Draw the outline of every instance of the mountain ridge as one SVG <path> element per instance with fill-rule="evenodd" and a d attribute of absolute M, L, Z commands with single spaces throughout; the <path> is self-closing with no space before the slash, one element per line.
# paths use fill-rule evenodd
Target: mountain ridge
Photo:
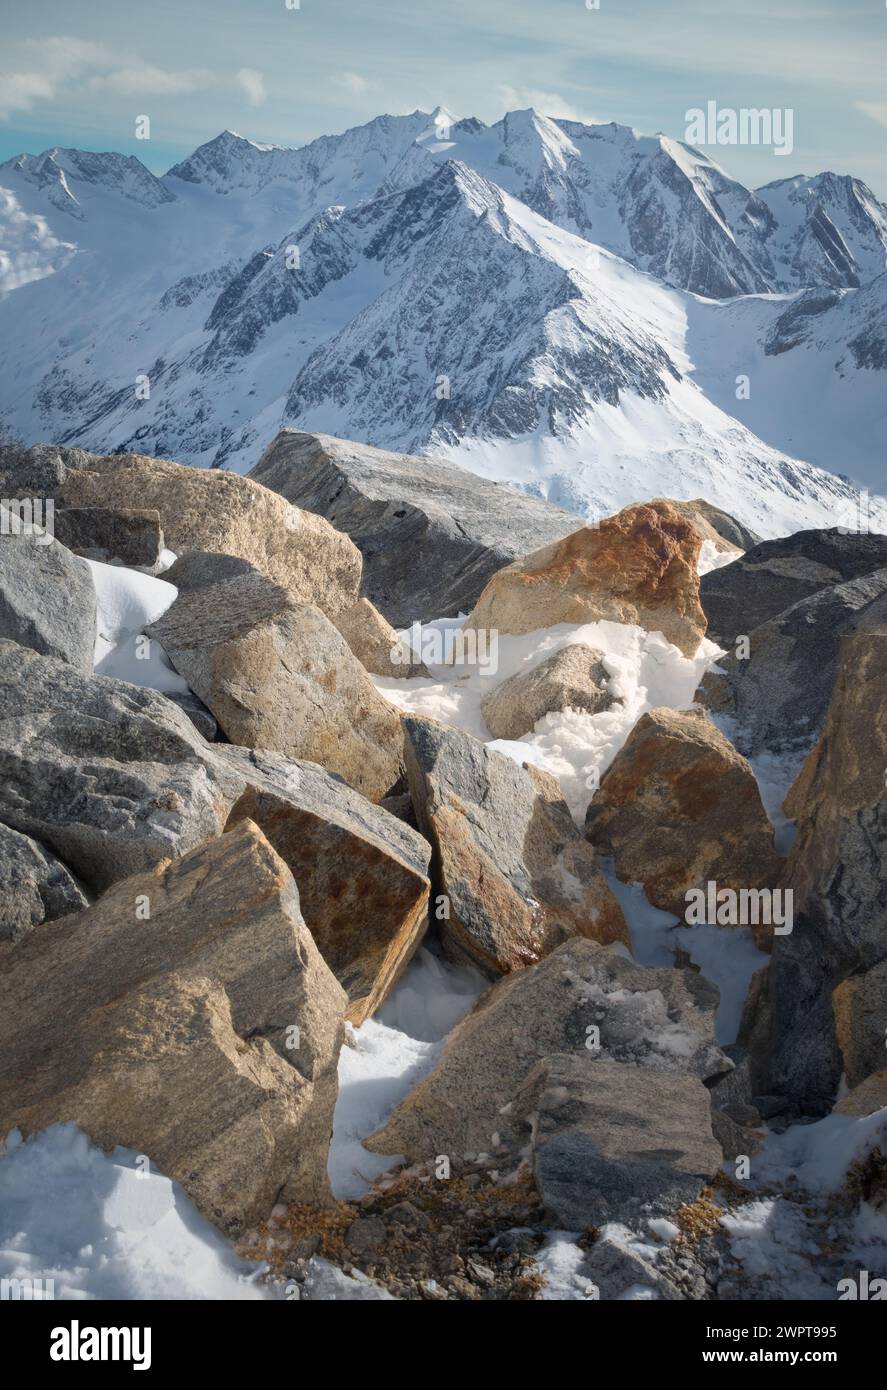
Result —
<path fill-rule="evenodd" d="M 223 132 L 158 179 L 132 157 L 55 150 L 0 165 L 10 226 L 24 227 L 0 311 L 6 341 L 0 423 L 19 434 L 113 451 L 129 448 L 246 471 L 282 423 L 385 447 L 441 455 L 588 515 L 657 493 L 676 495 L 676 477 L 765 534 L 857 509 L 858 488 L 834 473 L 817 442 L 817 395 L 866 402 L 856 441 L 848 430 L 841 440 L 841 467 L 867 483 L 876 466 L 877 384 L 886 365 L 878 322 L 877 255 L 887 253 L 887 210 L 851 176 L 792 177 L 749 191 L 692 146 L 611 123 L 591 126 L 520 110 L 492 126 L 439 111 L 376 119 L 294 150 Z M 793 391 L 782 414 L 756 405 L 784 376 L 790 362 Z M 743 354 L 754 361 L 752 405 L 729 390 L 740 380 Z M 774 294 L 767 279 L 810 273 L 814 283 Z M 803 415 L 811 415 L 803 452 L 782 422 Z M 150 382 L 148 397 L 135 395 L 136 378 Z M 820 390 L 806 392 L 806 369 Z"/>

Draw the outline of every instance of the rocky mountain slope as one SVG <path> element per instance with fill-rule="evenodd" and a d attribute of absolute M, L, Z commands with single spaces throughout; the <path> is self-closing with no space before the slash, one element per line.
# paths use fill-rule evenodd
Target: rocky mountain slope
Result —
<path fill-rule="evenodd" d="M 0 213 L 10 246 L 0 282 L 0 420 L 7 433 L 108 449 L 128 448 L 246 472 L 283 422 L 411 452 L 443 454 L 494 480 L 511 482 L 581 515 L 601 516 L 648 495 L 705 496 L 765 535 L 856 517 L 859 489 L 836 474 L 847 474 L 877 491 L 882 359 L 879 320 L 887 235 L 884 209 L 860 181 L 827 175 L 748 191 L 689 145 L 612 125 L 588 126 L 518 111 L 491 127 L 441 111 L 383 118 L 295 150 L 257 144 L 226 131 L 158 179 L 134 158 L 57 149 L 9 161 L 0 168 Z M 814 325 L 801 344 L 795 326 Z"/>

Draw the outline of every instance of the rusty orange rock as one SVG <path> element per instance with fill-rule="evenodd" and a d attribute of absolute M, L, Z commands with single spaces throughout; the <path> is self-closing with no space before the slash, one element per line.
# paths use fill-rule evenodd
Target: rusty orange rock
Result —
<path fill-rule="evenodd" d="M 642 716 L 604 777 L 586 816 L 586 834 L 599 851 L 613 856 L 619 877 L 626 882 L 641 881 L 652 904 L 683 918 L 687 891 L 715 882 L 718 889 L 747 890 L 777 887 L 783 862 L 774 849 L 773 835 L 751 767 L 702 711 L 659 708 Z M 769 941 L 772 933 L 764 927 L 759 945 Z"/>
<path fill-rule="evenodd" d="M 667 501 L 633 505 L 596 526 L 586 526 L 499 571 L 486 585 L 465 627 L 495 630 L 509 634 L 522 634 L 559 623 L 585 623 L 600 620 L 637 624 L 648 631 L 660 631 L 686 655 L 693 655 L 706 631 L 706 619 L 700 604 L 697 565 L 702 540 L 699 531 Z"/>

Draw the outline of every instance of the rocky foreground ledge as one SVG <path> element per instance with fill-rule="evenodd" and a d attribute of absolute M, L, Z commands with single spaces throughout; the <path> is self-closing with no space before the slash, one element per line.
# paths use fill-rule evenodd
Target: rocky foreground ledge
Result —
<path fill-rule="evenodd" d="M 347 442 L 283 432 L 249 479 L 135 455 L 102 457 L 54 446 L 0 448 L 0 1137 L 73 1120 L 104 1150 L 123 1144 L 177 1181 L 219 1228 L 310 1296 L 316 1256 L 376 1281 L 396 1298 L 544 1297 L 551 1233 L 574 1232 L 589 1296 L 619 1297 L 640 1286 L 663 1298 L 765 1297 L 729 1244 L 726 1225 L 771 1188 L 744 1184 L 766 1134 L 836 1114 L 874 1117 L 887 1103 L 887 811 L 887 537 L 820 531 L 762 543 L 708 504 L 651 499 L 590 527 L 509 489 Z M 658 632 L 688 658 L 712 631 L 722 649 L 689 708 L 646 709 L 590 793 L 579 825 L 553 776 L 459 728 L 396 709 L 373 680 L 422 676 L 390 624 L 450 615 L 471 610 L 464 630 L 514 636 L 598 623 Z M 389 999 L 421 942 L 481 972 L 490 985 L 364 1148 L 392 1159 L 388 1174 L 358 1201 L 335 1201 L 327 1173 L 340 1052 Z M 620 703 L 603 650 L 578 642 L 490 685 L 481 708 L 490 735 L 514 741 L 558 711 L 601 720 Z M 718 991 L 681 950 L 666 964 L 641 963 L 624 884 L 660 911 L 726 934 L 746 924 L 769 961 L 754 975 L 737 1039 L 717 1034 Z M 780 1193 L 807 1213 L 808 1235 L 833 1283 L 859 1269 L 835 1225 L 884 1206 L 886 1134 L 876 1136 L 829 1197 Z M 110 638 L 98 629 L 115 574 L 158 586 L 154 615 Z M 779 763 L 798 772 L 783 807 L 797 833 L 776 838 L 759 768 Z M 730 904 L 792 902 L 792 915 L 731 916 Z M 666 1244 L 654 1260 L 648 1245 L 652 1227 Z M 698 577 L 702 547 L 716 566 Z"/>

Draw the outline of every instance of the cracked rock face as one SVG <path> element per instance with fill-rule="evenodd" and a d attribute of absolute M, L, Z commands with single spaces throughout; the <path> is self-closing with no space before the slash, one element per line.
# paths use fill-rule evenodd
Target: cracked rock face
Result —
<path fill-rule="evenodd" d="M 275 437 L 249 476 L 302 508 L 319 514 L 351 537 L 364 556 L 363 591 L 396 628 L 437 616 L 454 616 L 471 609 L 488 579 L 510 561 L 574 530 L 575 518 L 548 503 L 477 476 L 443 460 L 391 452 L 321 434 L 285 429 Z"/>
<path fill-rule="evenodd" d="M 15 942 L 34 926 L 66 915 L 87 906 L 87 898 L 69 869 L 50 851 L 29 837 L 0 823 L 0 942 L 5 940 Z"/>
<path fill-rule="evenodd" d="M 312 763 L 290 760 L 269 752 L 220 746 L 216 752 L 248 786 L 232 809 L 227 828 L 247 818 L 257 824 L 290 869 L 298 885 L 301 912 L 319 950 L 348 996 L 347 1018 L 358 1027 L 383 1004 L 423 938 L 428 919 L 430 845 L 416 830 L 369 801 L 339 779 Z"/>
<path fill-rule="evenodd" d="M 544 1204 L 564 1229 L 580 1231 L 612 1221 L 625 1223 L 651 1216 L 668 1216 L 699 1197 L 703 1185 L 715 1175 L 723 1160 L 722 1148 L 712 1134 L 709 1091 L 698 1077 L 678 1072 L 667 1072 L 598 1059 L 592 1066 L 579 1054 L 554 1054 L 541 1061 L 528 1076 L 508 1118 L 527 1138 L 536 1183 Z"/>
<path fill-rule="evenodd" d="M 795 928 L 791 935 L 777 939 L 770 970 L 770 1089 L 814 1113 L 823 1113 L 831 1107 L 845 1063 L 838 1040 L 833 992 L 842 986 L 837 1002 L 842 1035 L 852 1046 L 856 1079 L 862 1080 L 858 1039 L 864 1024 L 853 1020 L 857 1005 L 863 1011 L 870 992 L 863 987 L 867 974 L 887 958 L 884 925 L 887 903 L 887 811 L 884 792 L 884 773 L 887 757 L 887 601 L 883 595 L 863 610 L 841 648 L 841 669 L 821 735 L 785 801 L 785 812 L 797 822 L 797 836 L 786 865 L 784 882 L 795 892 Z"/>
<path fill-rule="evenodd" d="M 0 821 L 49 847 L 91 890 L 100 891 L 118 879 L 183 854 L 222 831 L 230 803 L 242 788 L 212 756 L 212 751 L 182 710 L 157 692 L 105 677 L 80 675 L 68 662 L 41 656 L 12 642 L 0 642 Z"/>
<path fill-rule="evenodd" d="M 337 1086 L 336 1070 L 346 1000 L 303 923 L 292 876 L 255 826 L 245 823 L 181 859 L 116 884 L 96 905 L 72 917 L 35 929 L 5 956 L 0 988 L 0 1132 L 18 1127 L 25 1135 L 71 1119 L 105 1150 L 120 1144 L 147 1156 L 166 1175 L 181 1183 L 203 1213 L 231 1235 L 265 1216 L 277 1200 L 328 1202 L 326 1164 Z"/>
<path fill-rule="evenodd" d="M 592 527 L 582 529 L 506 567 L 490 580 L 465 626 L 519 635 L 560 623 L 582 624 L 600 620 L 637 624 L 648 631 L 660 631 L 686 655 L 694 655 L 705 632 L 706 622 L 699 600 L 698 559 L 702 541 L 697 529 L 667 502 L 634 505 Z"/>
<path fill-rule="evenodd" d="M 392 789 L 401 776 L 403 738 L 399 714 L 375 689 L 365 669 L 330 620 L 316 606 L 296 602 L 289 591 L 252 569 L 227 577 L 231 558 L 222 556 L 221 582 L 196 584 L 182 592 L 172 607 L 146 631 L 161 643 L 171 662 L 214 716 L 230 741 L 248 748 L 258 747 L 319 763 L 377 802 Z M 204 557 L 203 565 L 211 571 L 213 557 Z"/>
<path fill-rule="evenodd" d="M 620 908 L 603 876 L 595 854 L 576 827 L 554 778 L 537 768 L 521 765 L 464 734 L 422 718 L 405 718 L 407 774 L 418 825 L 434 847 L 433 870 L 436 924 L 449 951 L 458 959 L 467 959 L 491 976 L 534 964 L 570 935 L 582 935 L 598 941 L 628 943 L 627 928 Z M 442 917 L 437 910 L 442 898 L 446 908 Z"/>
<path fill-rule="evenodd" d="M 448 1155 L 454 1168 L 480 1154 L 494 1154 L 510 1124 L 510 1110 L 534 1065 L 554 1052 L 578 1057 L 589 1075 L 599 1062 L 628 1063 L 658 1072 L 694 1076 L 703 1081 L 731 1069 L 732 1064 L 715 1042 L 713 1030 L 719 992 L 700 976 L 688 971 L 642 967 L 611 950 L 583 938 L 566 942 L 532 970 L 514 972 L 493 986 L 449 1035 L 439 1065 L 401 1103 L 384 1126 L 363 1142 L 372 1152 L 404 1155 L 409 1163 L 433 1162 L 435 1155 Z"/>
<path fill-rule="evenodd" d="M 729 716 L 731 736 L 739 750 L 749 758 L 765 750 L 776 753 L 808 750 L 821 731 L 839 668 L 839 651 L 842 639 L 853 627 L 857 614 L 887 589 L 887 568 L 818 592 L 800 601 L 749 633 L 748 656 L 741 658 L 731 652 L 719 658 L 716 668 L 705 674 L 696 698 L 717 714 Z"/>

